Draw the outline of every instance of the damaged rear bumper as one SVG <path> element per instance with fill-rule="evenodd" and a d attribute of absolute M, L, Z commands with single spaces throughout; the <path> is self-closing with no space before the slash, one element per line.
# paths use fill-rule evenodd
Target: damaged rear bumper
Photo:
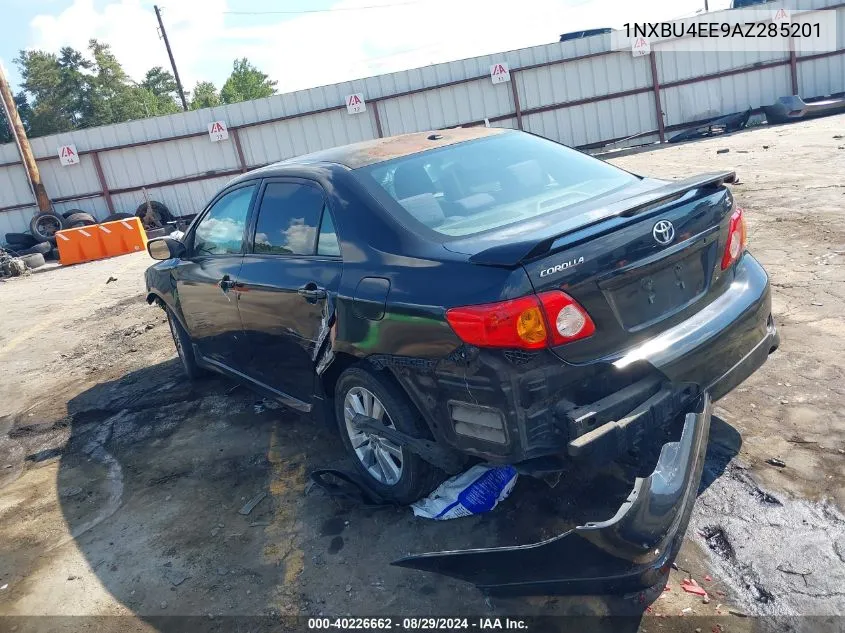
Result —
<path fill-rule="evenodd" d="M 394 565 L 438 573 L 471 582 L 487 593 L 494 595 L 606 594 L 630 592 L 650 587 L 664 580 L 672 560 L 680 548 L 699 487 L 708 440 L 711 416 L 711 399 L 705 392 L 686 416 L 680 440 L 663 445 L 656 467 L 650 476 L 636 479 L 633 490 L 614 516 L 606 521 L 588 523 L 544 542 L 521 546 L 432 553 L 411 556 L 395 561 Z"/>

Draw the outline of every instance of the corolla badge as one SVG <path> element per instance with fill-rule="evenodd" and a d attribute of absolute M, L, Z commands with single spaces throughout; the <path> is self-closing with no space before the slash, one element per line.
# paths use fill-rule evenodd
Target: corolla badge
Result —
<path fill-rule="evenodd" d="M 585 262 L 584 257 L 570 260 L 566 262 L 563 262 L 552 267 L 542 270 L 539 275 L 541 278 L 552 274 L 560 272 L 581 264 Z"/>
<path fill-rule="evenodd" d="M 668 245 L 674 240 L 675 234 L 675 230 L 673 224 L 667 220 L 660 220 L 654 225 L 652 233 L 655 240 L 662 245 Z"/>

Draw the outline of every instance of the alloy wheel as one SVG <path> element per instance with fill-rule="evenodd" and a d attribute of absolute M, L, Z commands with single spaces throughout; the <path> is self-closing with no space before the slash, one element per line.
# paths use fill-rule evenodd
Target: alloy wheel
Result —
<path fill-rule="evenodd" d="M 372 392 L 362 387 L 353 387 L 347 393 L 344 400 L 344 418 L 347 432 L 354 451 L 360 462 L 373 478 L 384 485 L 395 485 L 402 475 L 404 461 L 402 448 L 394 443 L 375 434 L 357 429 L 353 423 L 354 414 L 362 414 L 382 422 L 386 427 L 396 429 L 382 402 Z"/>
<path fill-rule="evenodd" d="M 61 220 L 57 217 L 48 215 L 44 215 L 37 219 L 37 226 L 40 233 L 47 237 L 53 237 L 58 231 L 62 229 L 62 225 Z"/>

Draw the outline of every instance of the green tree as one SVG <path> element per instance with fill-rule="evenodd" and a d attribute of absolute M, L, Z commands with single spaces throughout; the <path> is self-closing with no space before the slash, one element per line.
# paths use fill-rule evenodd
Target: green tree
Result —
<path fill-rule="evenodd" d="M 261 72 L 245 58 L 234 60 L 232 73 L 221 89 L 221 97 L 223 102 L 227 104 L 268 97 L 276 93 L 276 81 L 269 80 L 268 75 Z"/>
<path fill-rule="evenodd" d="M 79 125 L 84 118 L 88 95 L 87 76 L 82 72 L 91 70 L 92 64 L 77 51 L 69 47 L 64 47 L 58 55 L 41 51 L 21 51 L 19 56 L 15 61 L 21 70 L 23 90 L 32 98 L 32 109 L 28 122 L 31 133 L 35 136 L 71 130 Z"/>
<path fill-rule="evenodd" d="M 20 92 L 13 97 L 20 117 L 27 135 L 29 135 L 29 127 L 28 123 L 33 111 L 29 105 L 25 92 Z M 13 142 L 13 138 L 11 128 L 11 122 L 7 120 L 4 110 L 0 105 L 0 144 L 5 143 Z"/>
<path fill-rule="evenodd" d="M 147 72 L 143 81 L 139 84 L 139 88 L 149 93 L 149 95 L 140 96 L 154 111 L 153 115 L 177 113 L 181 110 L 177 86 L 174 76 L 160 66 L 156 66 Z"/>
<path fill-rule="evenodd" d="M 157 96 L 169 96 L 175 100 L 178 96 L 178 88 L 173 74 L 165 70 L 160 66 L 155 66 L 146 73 L 144 80 L 140 84 L 140 86 L 147 89 Z"/>
<path fill-rule="evenodd" d="M 212 82 L 202 81 L 197 83 L 193 91 L 189 105 L 190 109 L 193 110 L 221 105 L 221 100 L 216 88 Z"/>
<path fill-rule="evenodd" d="M 89 78 L 90 86 L 90 96 L 85 118 L 81 124 L 85 127 L 103 125 L 151 116 L 142 99 L 139 99 L 138 88 L 131 81 L 107 44 L 91 39 L 88 48 L 94 60 L 93 73 Z"/>
<path fill-rule="evenodd" d="M 91 39 L 84 54 L 70 47 L 63 48 L 56 54 L 38 50 L 21 52 L 15 62 L 20 69 L 23 81 L 21 116 L 31 137 L 179 112 L 180 108 L 175 80 L 172 74 L 160 67 L 151 68 L 140 83 L 134 82 L 127 74 L 107 43 Z M 213 84 L 208 91 L 201 82 L 196 100 L 204 106 L 220 102 Z M 0 140 L 8 137 L 8 129 L 0 121 Z"/>

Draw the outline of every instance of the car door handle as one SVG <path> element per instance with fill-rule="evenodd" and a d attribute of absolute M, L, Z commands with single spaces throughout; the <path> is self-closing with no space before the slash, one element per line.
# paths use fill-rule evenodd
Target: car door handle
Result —
<path fill-rule="evenodd" d="M 314 300 L 315 299 L 324 299 L 327 295 L 326 289 L 318 286 L 313 281 L 297 289 L 298 294 L 308 299 Z"/>

